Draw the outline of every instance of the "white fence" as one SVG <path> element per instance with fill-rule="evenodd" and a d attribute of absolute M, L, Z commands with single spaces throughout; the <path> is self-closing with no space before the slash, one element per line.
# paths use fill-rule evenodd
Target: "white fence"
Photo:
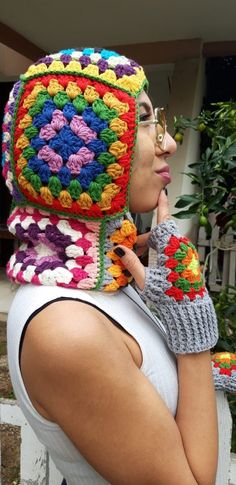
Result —
<path fill-rule="evenodd" d="M 21 433 L 20 468 L 20 485 L 60 485 L 62 481 L 62 477 L 55 467 L 46 450 L 38 440 L 29 424 L 26 421 L 21 411 L 14 400 L 1 400 L 0 401 L 0 424 L 7 424 L 20 427 Z M 219 460 L 216 485 L 236 485 L 236 455 L 230 455 L 230 448 L 232 421 L 226 397 L 222 392 L 217 392 L 217 405 L 219 428 Z"/>
<path fill-rule="evenodd" d="M 215 226 L 212 232 L 212 236 L 210 240 L 206 240 L 205 228 L 200 227 L 197 245 L 198 249 L 199 257 L 201 263 L 204 264 L 204 268 L 206 272 L 209 290 L 213 292 L 219 292 L 228 285 L 235 286 L 236 284 L 236 239 L 231 229 L 229 229 L 225 235 L 219 237 L 219 227 Z"/>

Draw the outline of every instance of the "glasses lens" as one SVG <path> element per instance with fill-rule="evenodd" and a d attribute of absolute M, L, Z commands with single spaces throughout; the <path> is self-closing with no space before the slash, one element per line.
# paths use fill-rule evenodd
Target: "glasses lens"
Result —
<path fill-rule="evenodd" d="M 164 148 L 165 142 L 166 126 L 166 122 L 165 113 L 163 109 L 157 109 L 156 118 L 157 116 L 158 122 L 156 125 L 156 137 L 158 145 L 162 148 Z"/>

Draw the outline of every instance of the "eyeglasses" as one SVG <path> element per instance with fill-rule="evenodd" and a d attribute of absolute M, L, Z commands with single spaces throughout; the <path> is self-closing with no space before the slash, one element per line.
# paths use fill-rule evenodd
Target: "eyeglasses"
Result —
<path fill-rule="evenodd" d="M 152 125 L 153 124 L 155 125 L 156 135 L 156 142 L 159 148 L 163 151 L 166 149 L 166 136 L 167 128 L 165 112 L 164 108 L 163 108 L 158 107 L 154 109 L 154 119 L 142 121 L 139 121 L 139 125 L 144 126 Z"/>

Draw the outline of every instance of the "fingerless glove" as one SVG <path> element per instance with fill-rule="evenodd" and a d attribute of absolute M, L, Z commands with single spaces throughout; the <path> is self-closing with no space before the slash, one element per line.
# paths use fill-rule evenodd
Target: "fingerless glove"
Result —
<path fill-rule="evenodd" d="M 218 331 L 217 320 L 213 304 L 209 296 L 201 273 L 197 251 L 194 246 L 188 238 L 180 236 L 176 223 L 172 220 L 167 220 L 156 226 L 151 232 L 148 243 L 151 247 L 157 251 L 157 268 L 146 267 L 145 287 L 142 291 L 136 286 L 138 292 L 143 300 L 148 300 L 152 303 L 166 329 L 168 346 L 176 354 L 196 353 L 210 349 L 216 344 L 218 337 Z"/>
<path fill-rule="evenodd" d="M 214 379 L 215 389 L 231 393 L 236 393 L 236 354 L 231 353 L 227 352 L 220 352 L 212 355 L 212 370 Z"/>

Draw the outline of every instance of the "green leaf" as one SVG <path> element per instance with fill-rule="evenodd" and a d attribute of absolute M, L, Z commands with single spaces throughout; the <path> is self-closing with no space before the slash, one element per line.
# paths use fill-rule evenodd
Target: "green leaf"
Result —
<path fill-rule="evenodd" d="M 173 214 L 172 213 L 173 217 L 180 219 L 188 219 L 195 216 L 196 214 L 196 212 L 188 211 L 180 211 L 182 212 L 178 212 Z"/>
<path fill-rule="evenodd" d="M 192 202 L 196 203 L 199 199 L 199 194 L 197 193 L 193 195 L 183 195 L 179 197 L 179 199 L 175 205 L 176 208 L 181 208 L 185 207 L 191 203 Z"/>

